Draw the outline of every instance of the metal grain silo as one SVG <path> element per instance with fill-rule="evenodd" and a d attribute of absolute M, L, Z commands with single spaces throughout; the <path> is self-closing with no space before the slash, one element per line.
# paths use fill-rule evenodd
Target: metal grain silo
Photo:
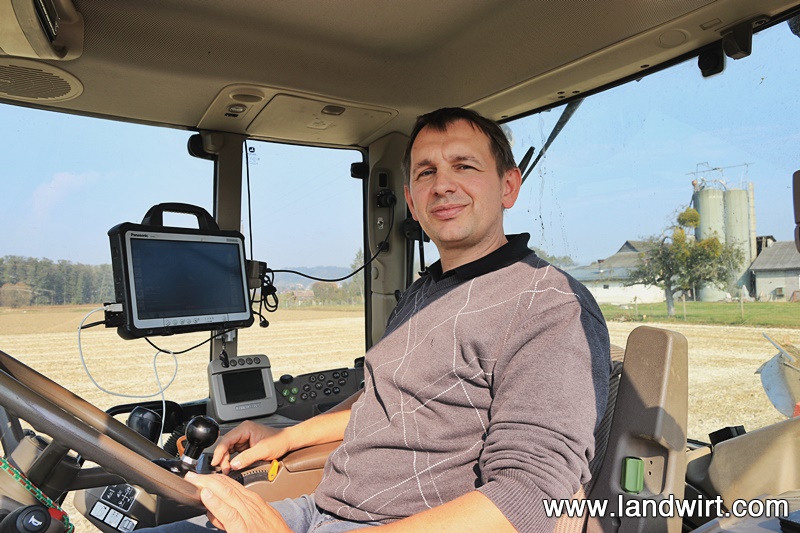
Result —
<path fill-rule="evenodd" d="M 725 223 L 725 194 L 723 190 L 710 188 L 703 188 L 694 192 L 693 203 L 699 214 L 699 225 L 696 232 L 696 238 L 700 240 L 715 236 L 724 244 L 726 240 Z M 717 301 L 725 299 L 727 293 L 713 286 L 703 286 L 698 291 L 698 297 L 700 301 Z"/>
<path fill-rule="evenodd" d="M 723 242 L 725 241 L 725 226 L 724 191 L 719 189 L 705 188 L 694 192 L 694 205 L 700 216 L 699 225 L 697 229 L 697 236 L 700 240 L 715 236 Z"/>
<path fill-rule="evenodd" d="M 744 260 L 737 270 L 731 281 L 731 288 L 749 285 L 745 276 L 752 261 L 750 241 L 751 234 L 750 208 L 747 190 L 728 190 L 724 192 L 725 220 L 725 243 L 737 246 L 742 251 Z"/>

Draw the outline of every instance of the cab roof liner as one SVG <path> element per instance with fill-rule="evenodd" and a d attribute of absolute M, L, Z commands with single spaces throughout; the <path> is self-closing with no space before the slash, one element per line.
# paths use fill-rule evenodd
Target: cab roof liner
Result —
<path fill-rule="evenodd" d="M 316 0 L 266 1 L 145 0 L 134 2 L 98 2 L 87 0 L 42 0 L 37 21 L 27 0 L 11 0 L 0 33 L 0 98 L 5 102 L 136 122 L 241 133 L 253 138 L 332 146 L 365 146 L 392 131 L 408 133 L 417 115 L 442 106 L 467 106 L 498 120 L 529 113 L 644 73 L 722 40 L 725 34 L 743 23 L 768 24 L 800 8 L 800 0 L 665 0 L 601 2 L 565 2 L 426 0 L 320 2 Z M 52 19 L 62 22 L 54 36 Z M 41 21 L 43 11 L 52 25 Z"/>

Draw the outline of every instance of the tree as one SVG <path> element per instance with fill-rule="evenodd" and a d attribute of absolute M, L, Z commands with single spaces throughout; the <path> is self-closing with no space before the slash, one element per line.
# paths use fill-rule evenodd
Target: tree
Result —
<path fill-rule="evenodd" d="M 341 292 L 337 284 L 332 282 L 319 282 L 319 281 L 312 284 L 311 289 L 313 291 L 315 300 L 322 304 L 327 304 L 336 303 L 340 298 Z"/>
<path fill-rule="evenodd" d="M 0 307 L 7 307 L 16 308 L 29 305 L 32 298 L 32 291 L 30 287 L 22 282 L 19 282 L 15 284 L 9 283 L 3 284 L 0 288 Z"/>
<path fill-rule="evenodd" d="M 686 229 L 695 229 L 699 223 L 699 216 L 696 210 L 689 208 L 678 215 L 675 226 L 666 229 L 661 236 L 654 236 L 645 240 L 649 243 L 648 250 L 641 254 L 641 264 L 629 274 L 626 285 L 643 284 L 649 286 L 657 286 L 664 290 L 669 318 L 675 316 L 674 295 L 680 290 L 695 292 L 696 288 L 703 284 L 712 284 L 724 289 L 744 259 L 744 253 L 734 245 L 721 243 L 717 237 L 711 237 L 698 241 L 692 236 L 687 235 Z"/>
<path fill-rule="evenodd" d="M 347 295 L 349 303 L 363 303 L 364 295 L 363 296 L 364 286 L 364 269 L 355 274 L 343 287 Z M 359 248 L 353 260 L 350 265 L 350 268 L 354 271 L 364 265 L 364 255 L 362 249 Z"/>
<path fill-rule="evenodd" d="M 689 207 L 677 216 L 677 222 L 679 227 L 686 228 L 696 229 L 699 225 L 700 217 L 699 212 L 693 208 Z"/>
<path fill-rule="evenodd" d="M 14 256 L 0 257 L 0 285 L 24 283 L 31 294 L 31 301 L 25 305 L 79 304 L 96 303 L 114 300 L 114 285 L 111 265 L 88 265 L 61 260 L 55 263 L 51 260 Z"/>
<path fill-rule="evenodd" d="M 575 261 L 569 256 L 552 256 L 548 254 L 544 251 L 536 247 L 530 247 L 535 252 L 537 256 L 551 264 L 560 268 L 575 266 Z"/>

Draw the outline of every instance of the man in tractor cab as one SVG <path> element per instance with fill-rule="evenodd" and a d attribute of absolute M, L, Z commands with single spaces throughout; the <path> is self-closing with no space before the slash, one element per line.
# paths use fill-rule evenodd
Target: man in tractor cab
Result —
<path fill-rule="evenodd" d="M 412 214 L 438 248 L 440 258 L 403 294 L 390 318 L 384 336 L 366 355 L 364 390 L 333 410 L 285 429 L 273 429 L 247 421 L 220 439 L 211 462 L 226 471 L 242 469 L 258 460 L 270 460 L 302 447 L 343 440 L 326 464 L 323 479 L 313 495 L 269 504 L 225 475 L 186 475 L 200 490 L 210 524 L 203 518 L 162 527 L 167 531 L 195 531 L 215 526 L 233 532 L 310 531 L 332 533 L 377 526 L 394 531 L 550 531 L 556 519 L 546 516 L 542 500 L 570 498 L 590 477 L 588 465 L 594 453 L 594 430 L 606 408 L 610 364 L 608 330 L 595 300 L 581 284 L 535 255 L 527 246 L 528 234 L 507 236 L 503 229 L 503 211 L 514 206 L 522 181 L 506 137 L 497 124 L 465 108 L 444 108 L 419 117 L 409 141 L 404 160 L 406 174 L 405 197 Z"/>

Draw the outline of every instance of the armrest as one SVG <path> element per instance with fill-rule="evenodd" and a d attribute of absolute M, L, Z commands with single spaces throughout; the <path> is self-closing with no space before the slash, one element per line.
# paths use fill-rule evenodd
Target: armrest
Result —
<path fill-rule="evenodd" d="M 341 444 L 341 440 L 330 443 L 303 448 L 292 452 L 283 457 L 282 461 L 285 468 L 291 472 L 299 472 L 323 468 L 329 455 Z"/>

